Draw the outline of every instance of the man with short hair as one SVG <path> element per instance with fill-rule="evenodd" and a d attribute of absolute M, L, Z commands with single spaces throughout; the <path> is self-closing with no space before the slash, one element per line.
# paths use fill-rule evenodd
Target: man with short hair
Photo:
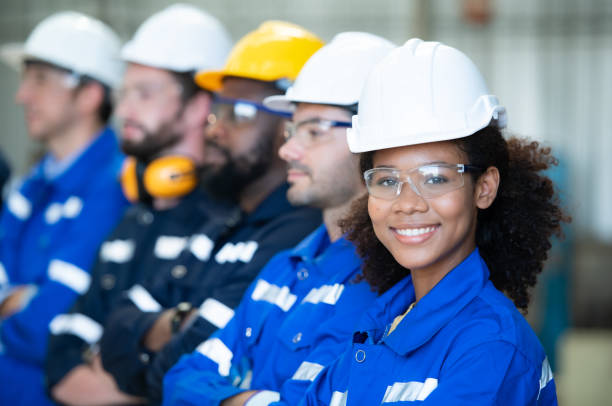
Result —
<path fill-rule="evenodd" d="M 191 5 L 177 4 L 155 13 L 142 23 L 132 38 L 121 50 L 121 56 L 127 66 L 122 85 L 116 92 L 117 116 L 121 125 L 121 147 L 129 157 L 122 177 L 126 194 L 137 202 L 127 212 L 118 226 L 102 245 L 92 273 L 92 283 L 88 292 L 80 298 L 70 312 L 56 316 L 50 326 L 51 336 L 46 367 L 46 383 L 53 398 L 64 404 L 78 405 L 128 403 L 136 400 L 119 391 L 113 379 L 101 366 L 97 348 L 107 317 L 125 290 L 159 272 L 181 266 L 182 252 L 191 255 L 195 261 L 206 260 L 216 239 L 228 230 L 227 219 L 236 210 L 233 206 L 212 201 L 200 185 L 197 173 L 204 160 L 204 130 L 212 101 L 212 94 L 200 88 L 193 83 L 193 74 L 202 69 L 221 68 L 231 47 L 231 42 L 225 29 L 217 19 Z"/>
<path fill-rule="evenodd" d="M 111 91 L 120 81 L 123 65 L 118 59 L 119 40 L 111 29 L 98 20 L 76 12 L 63 12 L 52 15 L 38 24 L 28 38 L 18 59 L 22 68 L 22 76 L 15 100 L 24 107 L 27 130 L 31 138 L 43 144 L 48 153 L 15 190 L 10 193 L 0 219 L 0 369 L 0 404 L 49 404 L 43 390 L 42 364 L 46 356 L 49 324 L 55 315 L 67 310 L 78 296 L 87 290 L 90 282 L 89 271 L 100 243 L 118 221 L 127 204 L 117 180 L 122 159 L 115 133 L 106 125 L 112 110 Z"/>
<path fill-rule="evenodd" d="M 289 163 L 288 179 L 290 186 L 288 196 L 291 203 L 321 208 L 323 213 L 323 224 L 294 248 L 278 254 L 267 264 L 246 292 L 232 320 L 225 326 L 199 345 L 194 353 L 184 357 L 169 371 L 164 380 L 163 405 L 260 405 L 277 404 L 296 405 L 316 375 L 348 345 L 354 327 L 364 311 L 376 296 L 365 282 L 354 282 L 362 264 L 353 245 L 343 238 L 338 221 L 346 215 L 354 199 L 366 193 L 359 175 L 358 157 L 349 152 L 345 134 L 356 111 L 356 103 L 370 68 L 394 47 L 389 41 L 367 33 L 350 32 L 340 34 L 308 60 L 295 83 L 284 96 L 268 97 L 264 103 L 268 108 L 293 113 L 293 120 L 287 125 L 286 142 L 280 149 L 280 156 Z"/>
<path fill-rule="evenodd" d="M 266 96 L 281 94 L 287 83 L 295 79 L 303 64 L 323 43 L 315 36 L 297 25 L 280 22 L 267 22 L 235 44 L 222 70 L 207 70 L 196 75 L 196 82 L 203 88 L 216 93 L 207 129 L 202 180 L 209 193 L 221 199 L 235 202 L 241 208 L 232 225 L 214 244 L 207 261 L 196 261 L 188 255 L 183 255 L 182 268 L 163 269 L 129 289 L 123 302 L 108 318 L 100 344 L 103 367 L 112 374 L 121 390 L 136 395 L 149 395 L 154 403 L 158 398 L 159 388 L 146 383 L 147 372 L 168 369 L 167 362 L 194 348 L 200 340 L 180 332 L 186 328 L 209 335 L 230 319 L 245 290 L 264 264 L 279 251 L 293 246 L 320 223 L 320 211 L 310 208 L 295 208 L 286 200 L 285 163 L 276 155 L 283 138 L 283 120 L 261 104 Z"/>

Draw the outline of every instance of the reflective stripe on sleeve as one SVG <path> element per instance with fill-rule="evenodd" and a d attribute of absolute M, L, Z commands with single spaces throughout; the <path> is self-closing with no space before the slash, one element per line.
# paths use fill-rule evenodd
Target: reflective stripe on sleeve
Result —
<path fill-rule="evenodd" d="M 193 255 L 201 261 L 207 261 L 210 257 L 210 255 L 214 247 L 214 243 L 207 235 L 203 234 L 193 235 L 189 244 L 190 250 Z"/>
<path fill-rule="evenodd" d="M 322 370 L 323 370 L 324 366 L 316 363 L 306 362 L 308 361 L 303 361 L 292 377 L 291 379 L 301 381 L 314 381 L 314 380 Z"/>
<path fill-rule="evenodd" d="M 187 237 L 167 236 L 159 236 L 157 240 L 154 248 L 154 252 L 155 256 L 161 259 L 167 259 L 165 260 L 176 259 L 180 255 L 187 245 L 188 241 Z"/>
<path fill-rule="evenodd" d="M 280 287 L 269 283 L 262 279 L 258 279 L 256 286 L 251 295 L 251 298 L 255 301 L 265 301 L 273 304 L 279 307 L 285 312 L 289 310 L 297 300 L 296 295 L 292 294 L 287 286 Z"/>
<path fill-rule="evenodd" d="M 229 375 L 233 354 L 229 348 L 218 338 L 212 338 L 205 341 L 198 346 L 196 350 L 213 361 L 218 365 L 218 371 L 220 375 L 225 376 Z"/>
<path fill-rule="evenodd" d="M 68 334 L 74 335 L 78 337 L 89 344 L 93 344 L 99 341 L 103 332 L 103 327 L 94 320 L 85 315 L 76 313 L 77 314 L 61 314 L 54 317 L 49 326 L 50 330 L 53 335 Z"/>
<path fill-rule="evenodd" d="M 267 406 L 272 403 L 280 401 L 280 393 L 278 392 L 267 390 L 262 390 L 251 396 L 248 400 L 243 406 Z"/>
<path fill-rule="evenodd" d="M 48 270 L 48 274 L 49 278 L 68 287 L 81 295 L 85 293 L 89 287 L 91 278 L 87 272 L 80 268 L 70 263 L 58 259 L 54 259 L 50 263 Z"/>
<path fill-rule="evenodd" d="M 2 287 L 2 285 L 6 285 L 10 282 L 9 281 L 8 275 L 1 261 L 0 264 L 0 287 Z"/>
<path fill-rule="evenodd" d="M 347 402 L 347 396 L 348 392 L 347 391 L 343 392 L 335 391 L 332 395 L 329 405 L 330 406 L 346 406 Z"/>
<path fill-rule="evenodd" d="M 339 299 L 344 289 L 344 285 L 340 284 L 335 284 L 333 285 L 324 285 L 317 288 L 313 288 L 305 297 L 302 302 L 304 303 L 309 302 L 314 304 L 321 303 L 325 303 L 331 305 L 335 305 Z"/>
<path fill-rule="evenodd" d="M 140 285 L 136 284 L 128 292 L 128 297 L 141 311 L 146 312 L 157 312 L 161 311 L 162 307 L 152 296 L 147 290 Z"/>
<path fill-rule="evenodd" d="M 546 356 L 542 364 L 541 372 L 541 376 L 539 382 L 539 387 L 538 398 L 539 400 L 540 393 L 548 384 L 552 379 L 553 381 L 553 374 L 548 360 Z"/>
<path fill-rule="evenodd" d="M 397 382 L 392 385 L 387 387 L 382 403 L 387 403 L 411 401 L 417 401 L 415 400 L 423 401 L 437 388 L 438 380 L 434 378 L 428 378 L 423 382 L 418 382 L 414 381 L 408 382 Z"/>
<path fill-rule="evenodd" d="M 134 240 L 113 240 L 111 241 L 105 241 L 102 245 L 100 249 L 100 259 L 104 262 L 125 263 L 129 261 L 133 258 L 135 247 Z"/>
<path fill-rule="evenodd" d="M 207 298 L 202 304 L 199 309 L 199 315 L 206 320 L 218 328 L 224 328 L 234 315 L 234 310 L 217 300 L 213 298 Z"/>
<path fill-rule="evenodd" d="M 30 216 L 31 212 L 31 204 L 22 194 L 17 191 L 13 191 L 9 196 L 7 200 L 7 206 L 9 210 L 13 215 L 21 220 L 25 220 Z"/>

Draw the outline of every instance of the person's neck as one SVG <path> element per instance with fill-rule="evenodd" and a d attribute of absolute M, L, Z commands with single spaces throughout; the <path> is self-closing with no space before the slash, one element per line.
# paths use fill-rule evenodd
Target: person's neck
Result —
<path fill-rule="evenodd" d="M 333 207 L 323 209 L 322 213 L 323 221 L 327 230 L 330 240 L 332 243 L 336 241 L 342 237 L 343 233 L 338 223 L 339 221 L 347 216 L 350 210 L 350 208 L 354 200 L 354 197 L 341 205 Z"/>
<path fill-rule="evenodd" d="M 51 155 L 59 162 L 69 157 L 89 144 L 103 128 L 103 124 L 93 120 L 91 121 L 85 121 L 75 124 L 61 132 L 51 136 L 46 146 Z"/>
<path fill-rule="evenodd" d="M 465 260 L 475 248 L 475 244 L 468 244 L 465 248 L 458 249 L 446 257 L 439 260 L 435 263 L 423 268 L 417 269 L 411 269 L 411 275 L 415 292 L 416 303 L 427 294 L 449 273 Z"/>
<path fill-rule="evenodd" d="M 239 200 L 239 204 L 242 210 L 247 213 L 251 213 L 277 188 L 286 180 L 286 168 L 276 168 L 268 171 L 266 174 L 252 182 L 246 186 L 240 195 Z"/>

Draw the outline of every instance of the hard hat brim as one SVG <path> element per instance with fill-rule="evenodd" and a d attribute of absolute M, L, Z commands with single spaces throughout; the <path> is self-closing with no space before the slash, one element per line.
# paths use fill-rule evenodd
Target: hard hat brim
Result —
<path fill-rule="evenodd" d="M 276 95 L 264 98 L 263 104 L 270 109 L 278 112 L 287 113 L 293 113 L 295 110 L 295 104 L 301 102 L 299 101 L 293 100 L 284 95 Z"/>
<path fill-rule="evenodd" d="M 223 78 L 228 74 L 224 71 L 201 71 L 196 74 L 194 78 L 196 84 L 202 88 L 209 91 L 213 92 L 217 92 L 222 88 L 223 84 Z"/>

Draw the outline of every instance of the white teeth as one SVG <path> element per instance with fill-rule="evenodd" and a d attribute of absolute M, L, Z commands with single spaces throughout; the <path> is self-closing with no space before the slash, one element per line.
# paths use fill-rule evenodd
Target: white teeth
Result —
<path fill-rule="evenodd" d="M 435 227 L 425 227 L 427 228 L 406 229 L 396 229 L 397 233 L 403 236 L 416 236 L 424 234 L 431 232 L 435 230 Z"/>

